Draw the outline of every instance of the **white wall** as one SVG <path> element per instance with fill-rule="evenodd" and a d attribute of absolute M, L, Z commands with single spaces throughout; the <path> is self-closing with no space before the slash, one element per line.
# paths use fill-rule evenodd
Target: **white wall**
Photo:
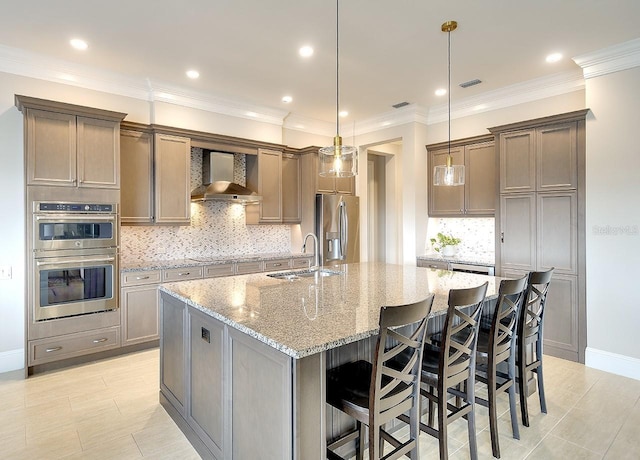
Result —
<path fill-rule="evenodd" d="M 637 112 L 640 105 L 640 67 L 589 79 L 586 83 L 587 105 L 591 110 L 586 127 L 587 144 L 586 173 L 586 235 L 588 347 L 585 364 L 640 379 L 640 348 L 637 344 L 640 311 L 634 287 L 640 278 L 640 154 L 637 141 L 639 124 Z"/>

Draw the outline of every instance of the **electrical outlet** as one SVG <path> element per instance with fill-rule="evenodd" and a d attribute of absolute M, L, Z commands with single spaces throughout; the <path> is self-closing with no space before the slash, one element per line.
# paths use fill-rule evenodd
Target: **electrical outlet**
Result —
<path fill-rule="evenodd" d="M 9 265 L 3 265 L 5 266 L 0 266 L 0 280 L 8 280 L 12 279 L 12 267 Z"/>

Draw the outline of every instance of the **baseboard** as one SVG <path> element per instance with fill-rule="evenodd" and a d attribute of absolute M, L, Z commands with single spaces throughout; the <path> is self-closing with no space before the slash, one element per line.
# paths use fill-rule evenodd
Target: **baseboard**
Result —
<path fill-rule="evenodd" d="M 635 379 L 640 381 L 640 359 L 630 357 L 605 351 L 587 347 L 585 354 L 585 365 L 594 368 L 619 375 Z"/>
<path fill-rule="evenodd" d="M 25 353 L 24 349 L 17 349 L 4 352 L 0 352 L 0 373 L 24 369 L 25 363 Z"/>

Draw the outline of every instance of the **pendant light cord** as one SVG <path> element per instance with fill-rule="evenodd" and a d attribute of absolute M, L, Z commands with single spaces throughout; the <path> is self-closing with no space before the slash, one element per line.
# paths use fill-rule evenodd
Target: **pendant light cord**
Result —
<path fill-rule="evenodd" d="M 448 155 L 451 159 L 451 29 L 448 32 Z"/>
<path fill-rule="evenodd" d="M 340 132 L 339 127 L 339 0 L 336 0 L 336 132 L 338 137 Z"/>

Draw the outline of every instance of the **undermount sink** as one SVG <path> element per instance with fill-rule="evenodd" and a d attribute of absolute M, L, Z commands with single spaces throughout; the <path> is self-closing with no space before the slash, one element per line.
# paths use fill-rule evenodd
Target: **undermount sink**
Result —
<path fill-rule="evenodd" d="M 325 269 L 307 269 L 305 270 L 299 270 L 283 272 L 273 273 L 268 273 L 267 276 L 274 278 L 292 280 L 302 278 L 313 277 L 318 276 L 322 277 L 342 274 L 341 271 Z"/>

